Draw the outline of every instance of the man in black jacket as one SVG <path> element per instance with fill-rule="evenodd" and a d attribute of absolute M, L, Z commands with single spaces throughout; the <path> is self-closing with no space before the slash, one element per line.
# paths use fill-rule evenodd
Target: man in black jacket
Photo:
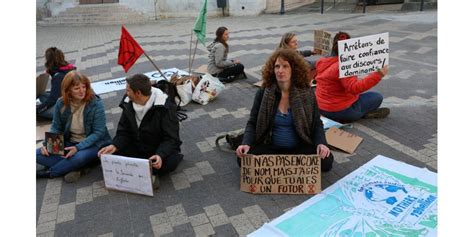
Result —
<path fill-rule="evenodd" d="M 180 146 L 182 143 L 179 136 L 179 125 L 174 98 L 170 98 L 158 88 L 152 87 L 149 78 L 142 74 L 137 74 L 130 77 L 126 78 L 126 94 L 119 105 L 123 110 L 118 126 L 116 134 L 111 145 L 103 148 L 99 151 L 98 155 L 105 154 L 114 154 L 131 157 L 146 158 L 152 161 L 153 173 L 155 175 L 175 170 L 183 156 L 180 152 Z"/>

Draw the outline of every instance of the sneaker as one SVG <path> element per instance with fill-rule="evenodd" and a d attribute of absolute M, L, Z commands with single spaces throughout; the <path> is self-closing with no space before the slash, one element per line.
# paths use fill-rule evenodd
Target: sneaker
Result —
<path fill-rule="evenodd" d="M 372 111 L 366 114 L 363 118 L 368 119 L 377 119 L 386 118 L 390 113 L 390 109 L 388 108 L 379 108 L 374 111 Z"/>
<path fill-rule="evenodd" d="M 75 182 L 80 178 L 81 174 L 81 172 L 79 171 L 74 171 L 67 173 L 64 177 L 64 181 L 67 183 L 71 183 Z"/>
<path fill-rule="evenodd" d="M 158 175 L 153 175 L 152 178 L 152 186 L 153 190 L 155 190 L 159 189 L 160 183 L 160 181 Z"/>

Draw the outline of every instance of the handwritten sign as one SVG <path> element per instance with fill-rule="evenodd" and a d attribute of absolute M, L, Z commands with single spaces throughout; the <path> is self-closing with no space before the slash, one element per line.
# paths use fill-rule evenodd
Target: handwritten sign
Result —
<path fill-rule="evenodd" d="M 261 155 L 257 156 L 251 155 L 247 155 L 242 159 L 241 174 L 241 182 L 240 187 L 241 191 L 253 193 L 280 194 L 314 194 L 321 192 L 321 171 L 320 160 L 317 155 Z"/>
<path fill-rule="evenodd" d="M 331 33 L 321 30 L 315 30 L 314 33 L 314 49 L 316 50 L 316 54 L 319 55 L 326 55 L 330 53 L 331 49 Z"/>
<path fill-rule="evenodd" d="M 338 41 L 339 67 L 339 77 L 342 78 L 352 76 L 362 75 L 370 73 L 382 68 L 385 65 L 389 64 L 389 32 L 375 35 Z"/>
<path fill-rule="evenodd" d="M 329 145 L 335 147 L 344 151 L 350 154 L 352 154 L 363 140 L 363 138 L 345 131 L 337 128 L 336 127 L 332 127 L 327 130 L 325 134 L 327 142 Z"/>
<path fill-rule="evenodd" d="M 146 159 L 135 158 L 113 155 L 101 155 L 101 161 L 105 184 L 106 188 L 151 196 L 153 196 L 150 161 Z"/>

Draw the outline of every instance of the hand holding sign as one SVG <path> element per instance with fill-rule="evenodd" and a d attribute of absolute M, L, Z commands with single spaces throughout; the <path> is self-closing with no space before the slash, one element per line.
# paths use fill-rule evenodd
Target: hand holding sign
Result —
<path fill-rule="evenodd" d="M 357 38 L 353 38 L 337 41 L 338 46 L 339 74 L 340 78 L 367 74 L 378 70 L 389 64 L 389 34 L 386 33 Z M 383 75 L 387 75 L 385 71 Z"/>

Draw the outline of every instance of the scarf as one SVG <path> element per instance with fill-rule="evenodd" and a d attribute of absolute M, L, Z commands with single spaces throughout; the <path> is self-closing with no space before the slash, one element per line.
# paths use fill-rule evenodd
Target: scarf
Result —
<path fill-rule="evenodd" d="M 314 94 L 312 92 L 311 88 L 300 89 L 293 86 L 290 89 L 289 103 L 294 116 L 294 123 L 295 129 L 300 138 L 306 143 L 311 144 L 313 143 L 312 134 L 312 121 L 314 112 L 315 100 Z M 269 130 L 271 129 L 270 124 L 273 124 L 274 117 L 278 106 L 278 102 L 276 98 L 277 93 L 281 93 L 275 83 L 272 86 L 265 88 L 259 111 L 257 118 L 256 129 L 256 144 L 264 143 L 268 143 L 270 136 Z"/>

